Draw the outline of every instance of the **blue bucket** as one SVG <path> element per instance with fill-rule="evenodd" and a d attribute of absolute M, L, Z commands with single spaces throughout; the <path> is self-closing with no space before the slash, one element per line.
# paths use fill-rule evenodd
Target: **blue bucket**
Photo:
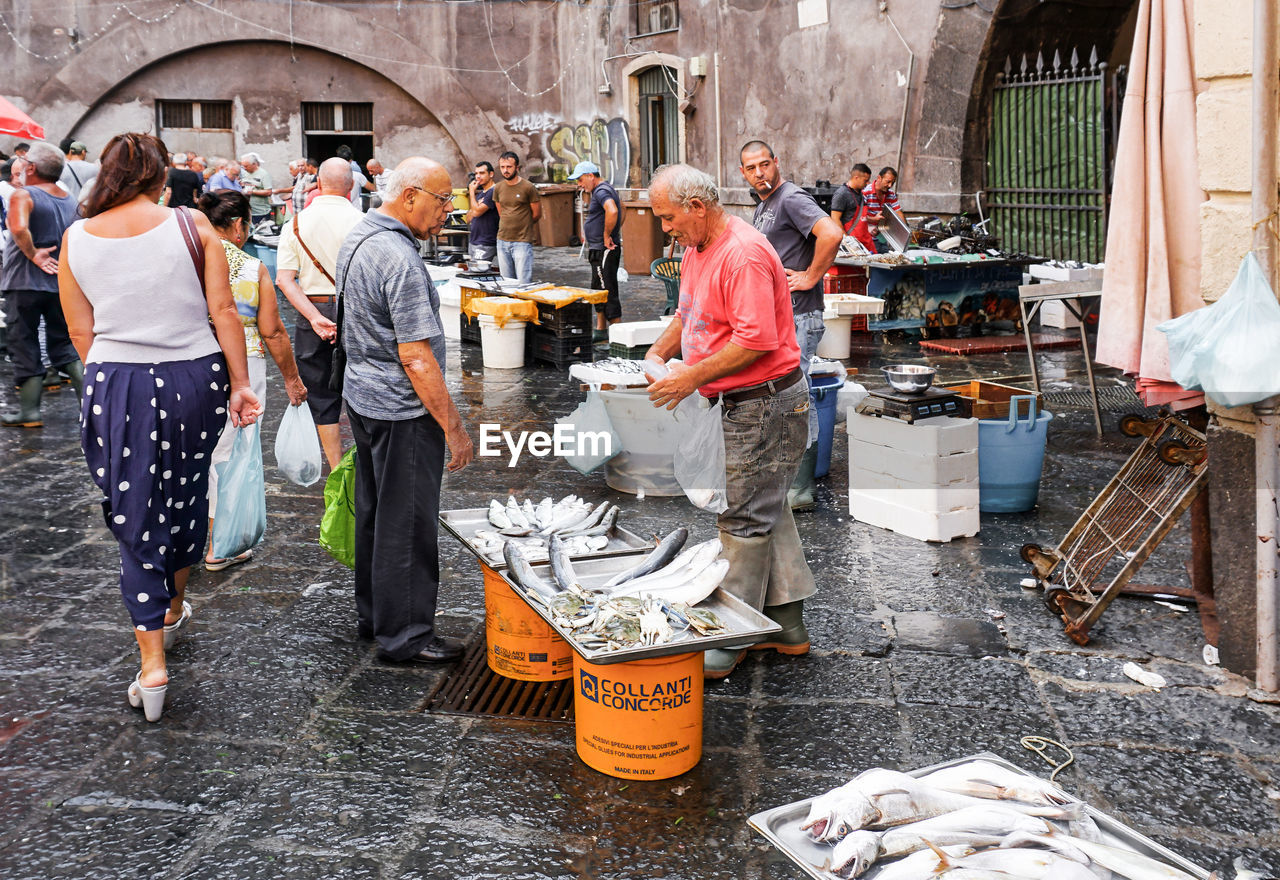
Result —
<path fill-rule="evenodd" d="M 1053 416 L 1042 410 L 1037 417 L 1036 397 L 1019 395 L 1011 398 L 1008 419 L 979 420 L 979 475 L 980 489 L 979 510 L 985 512 L 1022 512 L 1034 508 L 1037 501 L 1047 437 L 1047 427 Z M 1028 412 L 1026 418 L 1019 418 L 1019 404 L 1026 400 Z"/>
<path fill-rule="evenodd" d="M 811 405 L 816 409 L 818 419 L 817 456 L 814 474 L 816 479 L 829 474 L 834 435 L 834 431 L 838 393 L 844 382 L 838 375 L 810 376 L 810 387 Z"/>

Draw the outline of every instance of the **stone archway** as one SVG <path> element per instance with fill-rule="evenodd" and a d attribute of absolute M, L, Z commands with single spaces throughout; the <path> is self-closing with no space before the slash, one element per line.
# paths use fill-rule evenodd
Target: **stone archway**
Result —
<path fill-rule="evenodd" d="M 358 16 L 332 5 L 316 3 L 267 4 L 245 0 L 226 0 L 218 7 L 221 14 L 217 36 L 198 44 L 202 47 L 241 42 L 268 42 L 289 46 L 301 46 L 342 55 L 353 63 L 375 70 L 427 108 L 458 106 L 458 95 L 468 93 L 467 85 L 443 63 L 433 64 L 425 48 L 387 29 L 374 29 Z M 183 4 L 161 26 L 128 19 L 78 52 L 31 98 L 34 106 L 73 102 L 86 108 L 81 120 L 120 84 L 163 60 L 188 54 L 193 48 L 192 34 L 210 34 L 208 9 L 196 4 Z M 452 115 L 439 121 L 464 156 L 495 153 L 506 147 L 506 139 L 485 114 L 478 112 Z M 452 11 L 443 9 L 429 12 L 445 21 Z M 423 59 L 414 62 L 393 59 Z"/>

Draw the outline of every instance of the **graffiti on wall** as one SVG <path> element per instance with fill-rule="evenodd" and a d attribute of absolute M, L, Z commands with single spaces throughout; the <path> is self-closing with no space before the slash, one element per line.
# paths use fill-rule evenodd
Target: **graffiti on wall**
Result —
<path fill-rule="evenodd" d="M 556 122 L 545 113 L 524 115 L 508 121 L 508 129 L 527 135 L 530 141 L 530 169 L 532 174 L 536 155 L 541 152 L 544 164 L 543 171 L 548 179 L 555 182 L 565 182 L 578 161 L 591 161 L 600 167 L 602 177 L 617 187 L 626 187 L 631 161 L 631 151 L 628 122 L 619 116 L 609 120 L 597 118 L 591 122 L 574 125 Z"/>

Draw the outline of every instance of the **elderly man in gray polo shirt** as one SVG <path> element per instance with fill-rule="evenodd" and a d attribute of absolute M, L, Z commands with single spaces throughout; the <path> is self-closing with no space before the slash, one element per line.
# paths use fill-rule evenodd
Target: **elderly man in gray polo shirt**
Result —
<path fill-rule="evenodd" d="M 376 640 L 380 659 L 392 662 L 447 662 L 461 657 L 462 645 L 440 638 L 433 629 L 439 580 L 437 525 L 446 446 L 450 456 L 448 470 L 459 471 L 473 459 L 473 445 L 444 381 L 445 342 L 439 315 L 439 299 L 419 254 L 417 240 L 439 233 L 452 206 L 451 180 L 445 168 L 427 158 L 413 157 L 400 163 L 387 181 L 387 202 L 364 217 L 348 235 L 338 255 L 336 285 L 342 296 L 340 340 L 347 356 L 343 391 L 356 444 L 356 527 L 355 586 L 359 633 Z"/>

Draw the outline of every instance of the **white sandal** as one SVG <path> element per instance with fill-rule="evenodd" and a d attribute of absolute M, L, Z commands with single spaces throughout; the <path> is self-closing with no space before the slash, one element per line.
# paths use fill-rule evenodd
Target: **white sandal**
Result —
<path fill-rule="evenodd" d="M 140 670 L 134 681 L 129 687 L 127 693 L 130 706 L 143 709 L 145 717 L 148 722 L 156 722 L 160 720 L 163 712 L 167 684 L 154 687 L 148 687 L 140 685 Z"/>
<path fill-rule="evenodd" d="M 192 616 L 193 608 L 190 603 L 184 600 L 182 604 L 182 613 L 179 619 L 171 624 L 165 624 L 163 628 L 164 632 L 164 647 L 167 652 L 170 649 L 176 640 L 180 630 Z"/>

